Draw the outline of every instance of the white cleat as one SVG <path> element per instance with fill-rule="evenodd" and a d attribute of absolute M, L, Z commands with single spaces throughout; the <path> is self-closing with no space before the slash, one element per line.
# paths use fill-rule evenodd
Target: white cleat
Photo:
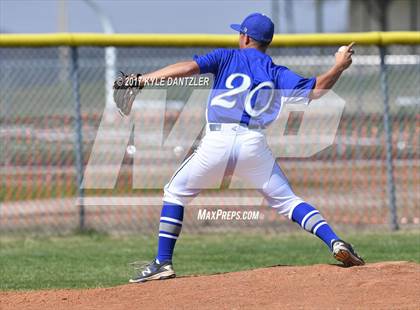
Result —
<path fill-rule="evenodd" d="M 341 262 L 347 267 L 356 266 L 360 266 L 365 264 L 364 260 L 358 255 L 350 244 L 342 240 L 335 240 L 332 245 L 332 249 L 333 255 L 335 259 Z"/>
<path fill-rule="evenodd" d="M 139 283 L 148 281 L 153 280 L 161 280 L 173 278 L 176 276 L 175 272 L 173 269 L 172 262 L 169 261 L 160 263 L 156 259 L 151 262 L 136 269 L 140 269 L 136 276 L 129 280 L 130 283 Z"/>

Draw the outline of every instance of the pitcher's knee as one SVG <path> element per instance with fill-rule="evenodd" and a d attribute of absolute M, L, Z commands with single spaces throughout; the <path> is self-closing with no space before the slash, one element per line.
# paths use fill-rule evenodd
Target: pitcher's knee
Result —
<path fill-rule="evenodd" d="M 290 215 L 295 207 L 305 201 L 300 198 L 296 196 L 295 196 L 287 199 L 267 199 L 270 204 L 271 207 L 275 209 L 280 214 L 290 218 Z"/>
<path fill-rule="evenodd" d="M 193 191 L 189 190 L 183 190 L 177 189 L 171 186 L 166 185 L 164 188 L 164 192 L 163 201 L 172 203 L 184 206 L 188 205 L 191 201 L 193 199 L 198 195 L 198 192 Z"/>
<path fill-rule="evenodd" d="M 274 189 L 270 190 L 267 188 L 263 190 L 263 194 L 271 207 L 276 209 L 278 213 L 288 217 L 292 209 L 304 201 L 304 200 L 297 196 L 292 190 L 289 184 L 286 182 L 276 186 Z"/>

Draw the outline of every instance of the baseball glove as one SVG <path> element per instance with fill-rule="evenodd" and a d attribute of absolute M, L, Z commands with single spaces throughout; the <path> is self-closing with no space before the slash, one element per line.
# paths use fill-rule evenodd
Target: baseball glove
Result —
<path fill-rule="evenodd" d="M 126 74 L 121 71 L 120 70 L 120 74 L 114 82 L 113 90 L 114 88 L 113 97 L 119 112 L 123 116 L 128 116 L 131 111 L 133 103 L 138 93 L 141 91 L 142 87 L 140 81 L 141 74 Z"/>

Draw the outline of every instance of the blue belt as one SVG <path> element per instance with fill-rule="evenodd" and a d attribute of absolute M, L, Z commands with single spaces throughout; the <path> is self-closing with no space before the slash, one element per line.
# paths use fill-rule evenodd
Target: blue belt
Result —
<path fill-rule="evenodd" d="M 209 124 L 209 130 L 212 131 L 221 131 L 222 129 L 222 124 L 220 123 L 213 123 Z M 252 129 L 264 129 L 263 127 L 259 126 L 247 126 L 249 125 L 242 123 L 240 123 L 236 125 L 238 125 L 245 128 Z M 231 123 L 234 124 L 236 123 Z"/>

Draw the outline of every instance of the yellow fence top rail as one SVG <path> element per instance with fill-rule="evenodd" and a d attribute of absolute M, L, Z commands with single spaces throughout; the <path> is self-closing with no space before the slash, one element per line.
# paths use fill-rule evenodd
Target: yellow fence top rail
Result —
<path fill-rule="evenodd" d="M 55 34 L 0 34 L 0 47 L 40 47 L 63 46 L 134 46 L 157 47 L 236 47 L 238 44 L 238 35 L 190 34 L 112 34 L 90 33 L 57 33 Z M 330 46 L 347 44 L 353 41 L 358 45 L 382 45 L 380 46 L 401 44 L 408 45 L 415 45 L 420 44 L 420 32 L 363 32 L 359 33 L 334 33 L 312 34 L 279 34 L 275 35 L 271 46 L 276 47 Z"/>

